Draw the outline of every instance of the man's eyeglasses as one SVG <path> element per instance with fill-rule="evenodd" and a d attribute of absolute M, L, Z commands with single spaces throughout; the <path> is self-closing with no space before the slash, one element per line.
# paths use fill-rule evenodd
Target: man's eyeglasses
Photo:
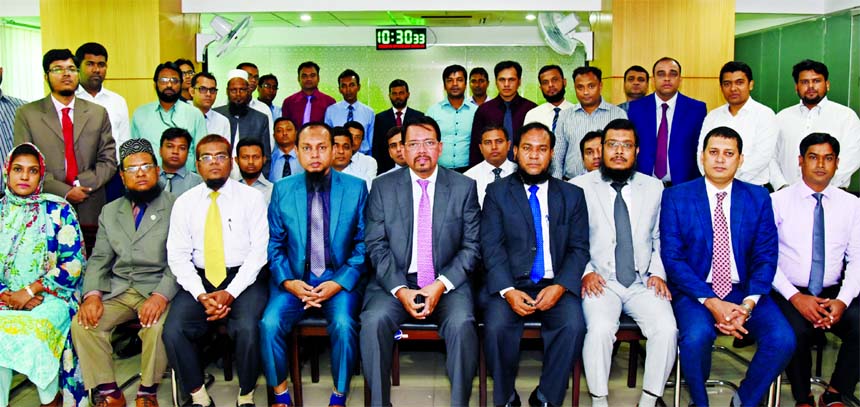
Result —
<path fill-rule="evenodd" d="M 181 72 L 183 77 L 192 77 L 195 73 L 195 71 L 193 70 L 187 70 Z"/>
<path fill-rule="evenodd" d="M 147 164 L 138 165 L 125 167 L 124 172 L 129 173 L 136 173 L 139 171 L 147 172 L 152 169 L 156 167 L 156 165 L 151 163 L 147 163 Z"/>
<path fill-rule="evenodd" d="M 61 75 L 66 74 L 73 75 L 77 75 L 79 71 L 76 67 L 69 67 L 65 68 L 61 67 L 55 67 L 50 69 L 49 68 L 48 72 L 54 75 Z"/>
<path fill-rule="evenodd" d="M 159 79 L 158 77 L 158 82 L 162 84 L 177 84 L 181 82 L 182 81 L 178 78 L 172 77 L 160 77 Z"/>
<path fill-rule="evenodd" d="M 435 140 L 426 140 L 422 141 L 418 141 L 406 143 L 405 145 L 408 149 L 412 151 L 416 151 L 423 146 L 429 150 L 435 148 L 439 142 Z"/>
<path fill-rule="evenodd" d="M 218 89 L 216 88 L 211 88 L 200 86 L 195 88 L 198 92 L 202 94 L 217 94 Z"/>
<path fill-rule="evenodd" d="M 199 157 L 199 161 L 207 164 L 214 162 L 223 163 L 229 160 L 230 158 L 228 155 L 224 154 L 210 155 L 212 154 L 206 154 Z"/>

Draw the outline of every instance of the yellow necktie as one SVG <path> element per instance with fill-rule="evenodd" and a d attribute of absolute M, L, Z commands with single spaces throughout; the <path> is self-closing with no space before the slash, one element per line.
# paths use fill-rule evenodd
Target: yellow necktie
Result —
<path fill-rule="evenodd" d="M 207 214 L 204 233 L 204 261 L 205 277 L 211 284 L 217 288 L 226 278 L 226 266 L 224 256 L 224 251 L 223 234 L 221 216 L 217 201 L 220 192 L 214 191 L 210 193 L 210 205 Z"/>

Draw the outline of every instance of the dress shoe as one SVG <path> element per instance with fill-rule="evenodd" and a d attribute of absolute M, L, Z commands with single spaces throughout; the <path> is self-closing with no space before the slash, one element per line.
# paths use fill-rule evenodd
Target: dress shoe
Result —
<path fill-rule="evenodd" d="M 665 402 L 662 398 L 663 397 L 657 397 L 655 404 L 656 407 L 667 407 L 666 403 Z M 639 407 L 638 402 L 636 406 L 637 407 Z"/>
<path fill-rule="evenodd" d="M 340 395 L 333 393 L 330 395 L 329 407 L 345 407 L 347 398 L 346 394 Z"/>
<path fill-rule="evenodd" d="M 846 405 L 842 400 L 840 393 L 836 393 L 824 392 L 820 397 L 818 407 L 845 407 Z"/>
<path fill-rule="evenodd" d="M 534 391 L 530 394 L 528 402 L 530 407 L 553 407 L 552 403 L 547 402 L 543 402 L 539 399 L 537 394 L 538 390 L 537 386 Z"/>
<path fill-rule="evenodd" d="M 497 406 L 500 407 L 521 407 L 522 405 L 520 398 L 517 392 L 515 390 L 513 400 L 503 405 Z"/>
<path fill-rule="evenodd" d="M 254 407 L 256 406 L 252 403 L 248 403 L 238 404 L 238 401 L 236 405 L 238 407 Z"/>
<path fill-rule="evenodd" d="M 62 394 L 58 392 L 54 399 L 50 402 L 47 404 L 40 404 L 40 407 L 61 407 L 62 405 Z"/>
<path fill-rule="evenodd" d="M 125 407 L 127 404 L 124 395 L 120 391 L 120 397 L 116 398 L 110 395 L 105 395 L 103 396 L 98 394 L 94 396 L 95 401 L 94 406 L 97 407 Z"/>
<path fill-rule="evenodd" d="M 196 404 L 192 404 L 191 407 L 215 407 L 214 401 L 210 397 L 207 405 Z"/>
<path fill-rule="evenodd" d="M 154 394 L 150 394 L 142 395 L 138 394 L 135 400 L 135 407 L 160 407 L 157 400 L 157 396 Z"/>

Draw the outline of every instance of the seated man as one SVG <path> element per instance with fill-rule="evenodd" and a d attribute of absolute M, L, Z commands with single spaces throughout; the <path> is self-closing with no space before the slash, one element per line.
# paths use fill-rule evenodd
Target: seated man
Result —
<path fill-rule="evenodd" d="M 375 176 L 375 168 L 363 167 L 362 160 L 356 156 L 361 153 L 354 150 L 353 139 L 346 128 L 342 127 L 333 127 L 331 131 L 333 143 L 331 167 L 337 171 L 365 180 L 368 190 Z M 364 156 L 365 157 L 372 160 L 372 157 Z"/>
<path fill-rule="evenodd" d="M 670 304 L 671 299 L 660 255 L 659 211 L 663 185 L 659 180 L 636 171 L 635 160 L 638 150 L 638 137 L 633 123 L 626 119 L 616 119 L 609 122 L 603 132 L 594 132 L 603 146 L 603 161 L 598 170 L 581 175 L 569 181 L 583 189 L 589 210 L 589 235 L 591 260 L 586 267 L 582 281 L 583 310 L 587 327 L 583 350 L 583 363 L 593 406 L 608 407 L 608 386 L 613 346 L 619 326 L 619 318 L 622 311 L 634 319 L 647 339 L 643 390 L 637 406 L 653 407 L 661 396 L 673 366 L 676 349 L 677 328 Z"/>
<path fill-rule="evenodd" d="M 386 135 L 387 150 L 390 157 L 394 163 L 393 167 L 381 175 L 387 174 L 408 166 L 405 160 L 404 153 L 405 148 L 402 141 L 402 127 L 396 126 L 389 129 Z"/>
<path fill-rule="evenodd" d="M 161 336 L 170 301 L 177 292 L 178 287 L 167 263 L 166 241 L 174 197 L 168 193 L 163 193 L 157 181 L 159 170 L 152 147 L 147 139 L 130 139 L 120 146 L 120 176 L 127 190 L 125 197 L 109 203 L 101 211 L 95 247 L 88 260 L 83 285 L 84 299 L 77 316 L 77 324 L 72 324 L 72 338 L 80 360 L 85 387 L 93 392 L 93 405 L 100 407 L 126 407 L 126 401 L 122 391 L 117 385 L 112 358 L 111 334 L 115 326 L 138 318 L 142 327 L 138 333 L 143 345 L 140 370 L 141 374 L 136 403 L 140 406 L 158 406 L 156 392 L 167 365 L 167 358 Z"/>
<path fill-rule="evenodd" d="M 263 145 L 258 139 L 250 138 L 241 138 L 237 144 L 235 161 L 241 177 L 241 181 L 259 191 L 263 193 L 267 206 L 270 201 L 273 188 L 273 184 L 267 180 L 263 173 L 263 168 L 268 161 L 266 156 L 263 152 Z"/>
<path fill-rule="evenodd" d="M 479 204 L 483 205 L 484 198 L 487 186 L 493 182 L 509 175 L 516 171 L 517 165 L 506 157 L 510 147 L 510 138 L 505 129 L 502 125 L 495 124 L 484 127 L 479 148 L 484 160 L 466 171 L 464 175 L 475 180 L 477 185 Z"/>
<path fill-rule="evenodd" d="M 267 261 L 266 254 L 269 232 L 266 216 L 267 208 L 262 193 L 229 177 L 232 165 L 230 143 L 219 135 L 209 135 L 197 142 L 196 153 L 197 171 L 205 181 L 177 199 L 172 213 L 167 242 L 168 264 L 182 288 L 175 297 L 164 328 L 163 338 L 169 362 L 179 377 L 185 391 L 191 394 L 193 405 L 203 407 L 214 405 L 204 386 L 203 368 L 193 343 L 208 333 L 211 322 L 225 320 L 228 334 L 234 344 L 239 382 L 239 394 L 236 405 L 240 407 L 254 407 L 254 390 L 260 371 L 260 359 L 258 327 L 267 299 L 265 279 L 258 279 L 258 274 Z"/>
<path fill-rule="evenodd" d="M 735 173 L 743 161 L 743 143 L 739 133 L 727 127 L 717 127 L 708 133 L 703 142 L 702 160 L 705 176 L 664 190 L 661 205 L 660 233 L 661 237 L 661 257 L 668 277 L 679 334 L 680 363 L 694 405 L 709 406 L 705 383 L 710 373 L 712 346 L 718 332 L 740 338 L 749 335 L 757 342 L 757 349 L 745 376 L 732 400 L 732 406 L 754 406 L 759 404 L 772 382 L 785 368 L 795 347 L 795 336 L 779 309 L 769 295 L 776 270 L 778 243 L 771 202 L 766 189 L 734 179 Z"/>
<path fill-rule="evenodd" d="M 495 405 L 518 406 L 522 404 L 514 387 L 519 357 L 520 342 L 526 317 L 536 317 L 541 323 L 541 335 L 544 345 L 544 363 L 539 383 L 529 398 L 529 406 L 562 406 L 571 368 L 580 356 L 585 329 L 580 296 L 582 273 L 589 259 L 588 213 L 582 189 L 550 176 L 549 169 L 556 138 L 546 125 L 534 122 L 519 128 L 514 153 L 518 166 L 515 174 L 492 183 L 487 188 L 482 214 L 481 241 L 487 284 L 481 295 L 485 318 L 485 350 L 488 368 L 494 380 L 493 401 Z"/>
<path fill-rule="evenodd" d="M 801 141 L 799 161 L 802 181 L 772 194 L 775 218 L 779 236 L 779 259 L 771 296 L 782 311 L 794 331 L 797 341 L 797 348 L 786 370 L 794 398 L 797 406 L 814 406 L 815 402 L 810 388 L 811 362 L 810 348 L 816 335 L 829 331 L 841 338 L 842 342 L 829 385 L 819 401 L 820 406 L 844 406 L 842 394 L 853 394 L 858 382 L 860 353 L 860 317 L 858 299 L 860 288 L 860 271 L 857 260 L 860 248 L 860 202 L 855 196 L 829 184 L 836 173 L 839 161 L 840 144 L 836 138 L 826 133 L 811 133 Z"/>
<path fill-rule="evenodd" d="M 587 172 L 590 172 L 600 168 L 601 161 L 603 153 L 602 150 L 602 131 L 592 131 L 585 134 L 579 143 L 579 146 L 584 166 Z"/>
<path fill-rule="evenodd" d="M 329 126 L 312 122 L 303 126 L 297 137 L 298 158 L 305 171 L 276 184 L 269 216 L 270 229 L 269 254 L 271 274 L 270 297 L 260 325 L 263 356 L 267 381 L 274 389 L 276 407 L 292 406 L 287 385 L 287 339 L 293 327 L 302 317 L 307 309 L 320 308 L 326 318 L 332 347 L 332 363 L 333 388 L 329 406 L 345 406 L 352 376 L 358 363 L 358 317 L 364 285 L 360 280 L 365 271 L 364 212 L 367 190 L 362 180 L 331 170 L 332 138 Z"/>
<path fill-rule="evenodd" d="M 162 165 L 159 176 L 159 184 L 163 190 L 171 193 L 177 197 L 186 191 L 203 182 L 202 178 L 197 173 L 186 170 L 186 165 L 189 149 L 192 143 L 192 139 L 190 133 L 184 129 L 175 127 L 166 129 L 161 135 L 159 152 L 161 159 Z"/>

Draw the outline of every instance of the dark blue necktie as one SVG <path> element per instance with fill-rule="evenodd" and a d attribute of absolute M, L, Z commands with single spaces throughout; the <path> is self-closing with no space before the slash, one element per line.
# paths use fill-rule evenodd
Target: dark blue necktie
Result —
<path fill-rule="evenodd" d="M 559 116 L 559 115 L 561 108 L 557 107 L 556 107 L 552 110 L 554 110 L 554 117 L 552 123 L 552 127 L 551 129 L 554 133 L 556 128 L 556 127 Z"/>
<path fill-rule="evenodd" d="M 823 288 L 824 271 L 825 247 L 824 211 L 822 205 L 822 199 L 823 195 L 819 193 L 812 194 L 816 201 L 816 205 L 814 209 L 813 237 L 812 244 L 812 258 L 810 276 L 808 286 L 810 293 L 815 296 L 819 295 Z"/>
<path fill-rule="evenodd" d="M 133 212 L 137 212 L 134 214 L 135 220 L 135 229 L 137 230 L 147 207 L 147 204 L 143 203 L 139 203 L 141 204 L 136 204 L 134 210 L 133 208 Z"/>
<path fill-rule="evenodd" d="M 503 121 L 503 126 L 509 135 L 509 139 L 513 139 L 514 132 L 512 118 L 512 111 L 511 102 L 504 102 L 505 107 L 505 111 Z M 508 153 L 508 159 L 513 160 L 513 151 L 511 147 Z M 515 140 L 515 143 L 518 143 L 518 140 Z"/>
<path fill-rule="evenodd" d="M 282 178 L 290 176 L 291 174 L 290 159 L 292 158 L 288 153 L 285 157 L 284 167 L 283 167 L 281 176 Z"/>
<path fill-rule="evenodd" d="M 354 107 L 351 105 L 350 104 L 347 108 L 348 112 L 346 121 L 349 122 L 354 120 L 353 111 L 354 113 Z"/>
<path fill-rule="evenodd" d="M 542 221 L 540 205 L 536 194 L 538 190 L 538 185 L 531 185 L 529 188 L 529 204 L 531 209 L 536 237 L 536 252 L 535 257 L 531 271 L 530 278 L 533 283 L 538 283 L 544 276 L 545 271 L 544 258 L 543 238 L 542 231 Z"/>

